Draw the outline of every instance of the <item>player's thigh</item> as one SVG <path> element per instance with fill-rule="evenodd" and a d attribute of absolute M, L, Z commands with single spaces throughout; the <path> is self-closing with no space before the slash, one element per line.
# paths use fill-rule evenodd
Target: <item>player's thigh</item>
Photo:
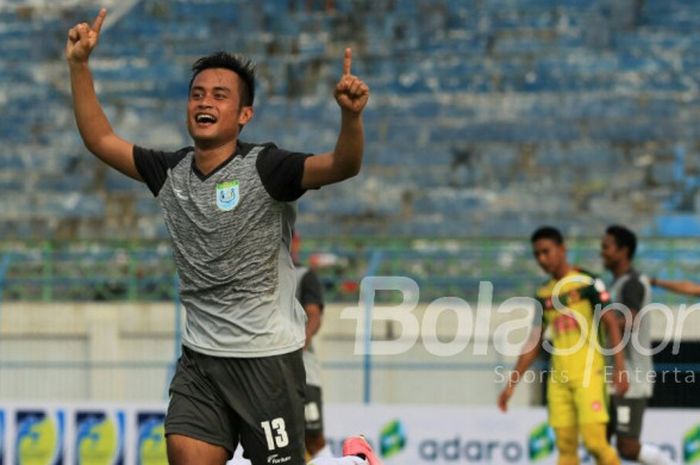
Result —
<path fill-rule="evenodd" d="M 550 425 L 554 428 L 576 427 L 577 423 L 577 415 L 573 395 L 573 391 L 567 383 L 549 382 L 547 388 L 547 400 L 549 420 Z"/>
<path fill-rule="evenodd" d="M 170 385 L 170 400 L 165 421 L 165 433 L 167 438 L 173 435 L 184 437 L 224 449 L 230 458 L 238 443 L 238 434 L 237 425 L 240 421 L 236 414 L 223 401 L 216 393 L 216 388 L 205 374 L 202 366 L 206 364 L 205 357 L 188 349 L 183 349 L 183 353 L 179 360 L 176 372 Z M 177 439 L 178 455 L 183 456 L 182 448 L 188 444 L 197 444 L 183 439 Z M 169 448 L 172 441 L 167 441 Z"/>
<path fill-rule="evenodd" d="M 226 448 L 189 437 L 177 434 L 171 434 L 167 436 L 167 453 L 169 465 L 224 465 L 228 460 L 230 455 Z"/>

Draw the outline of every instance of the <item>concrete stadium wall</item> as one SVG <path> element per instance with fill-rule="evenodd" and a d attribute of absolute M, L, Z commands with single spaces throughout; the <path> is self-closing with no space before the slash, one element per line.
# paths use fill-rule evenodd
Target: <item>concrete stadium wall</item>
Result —
<path fill-rule="evenodd" d="M 174 364 L 176 315 L 173 304 L 81 303 L 5 303 L 0 306 L 0 398 L 7 400 L 159 400 L 167 397 L 167 385 Z M 427 312 L 424 303 L 413 309 L 386 308 L 393 319 L 403 315 L 407 325 L 394 321 L 377 321 L 384 310 L 375 307 L 373 337 L 379 343 L 403 337 L 408 340 L 407 347 L 398 354 L 363 356 L 365 346 L 362 338 L 356 343 L 358 320 L 340 318 L 347 305 L 334 304 L 326 307 L 322 330 L 314 345 L 324 365 L 324 382 L 325 400 L 332 403 L 369 401 L 383 403 L 492 405 L 502 386 L 499 382 L 505 372 L 500 366 L 510 367 L 526 335 L 532 309 L 522 308 L 509 311 L 496 305 L 489 311 L 461 311 L 470 317 L 458 321 L 454 311 L 436 312 L 434 308 Z M 651 314 L 654 340 L 663 340 L 668 327 L 674 340 L 700 340 L 700 307 L 673 311 L 670 327 L 661 311 Z M 513 401 L 514 405 L 526 405 L 538 401 L 540 383 L 534 382 L 528 388 L 519 388 Z M 371 367 L 368 385 L 364 375 L 366 367 Z M 504 353 L 505 342 L 510 343 L 511 353 Z M 503 322 L 510 322 L 510 330 L 505 334 Z"/>

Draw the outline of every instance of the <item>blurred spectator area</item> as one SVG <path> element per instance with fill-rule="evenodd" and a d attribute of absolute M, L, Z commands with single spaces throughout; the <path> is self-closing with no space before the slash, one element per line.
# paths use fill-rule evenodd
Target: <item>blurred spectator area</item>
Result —
<path fill-rule="evenodd" d="M 528 239 L 466 239 L 404 238 L 386 239 L 334 238 L 316 239 L 306 237 L 299 257 L 302 265 L 313 264 L 319 276 L 327 302 L 342 302 L 358 304 L 360 287 L 365 276 L 397 276 L 412 279 L 419 289 L 418 301 L 428 303 L 443 297 L 459 297 L 475 307 L 480 299 L 490 299 L 496 304 L 515 296 L 532 296 L 535 289 L 546 278 L 533 260 Z M 85 241 L 32 243 L 24 242 L 0 242 L 0 311 L 4 302 L 85 302 L 108 301 L 151 302 L 176 301 L 178 282 L 169 244 L 165 242 L 89 242 Z M 642 239 L 637 254 L 636 267 L 649 275 L 663 278 L 696 280 L 700 273 L 700 254 L 694 239 L 655 239 Z M 602 269 L 599 253 L 599 238 L 569 240 L 568 246 L 569 256 L 572 263 L 599 274 L 608 282 L 611 276 Z M 696 299 L 682 297 L 655 289 L 654 301 L 671 305 L 694 304 Z M 379 302 L 401 303 L 406 297 L 399 290 L 376 293 Z M 491 298 L 487 288 L 481 289 L 483 284 L 492 285 Z"/>
<path fill-rule="evenodd" d="M 626 223 L 647 237 L 700 236 L 700 169 L 698 73 L 700 59 L 700 3 L 683 0 L 239 0 L 105 1 L 110 11 L 101 42 L 91 61 L 100 98 L 114 127 L 121 136 L 147 148 L 174 149 L 190 144 L 184 122 L 189 67 L 197 57 L 221 49 L 247 54 L 258 62 L 257 115 L 241 136 L 248 141 L 273 141 L 288 149 L 318 153 L 334 148 L 340 114 L 330 93 L 340 74 L 344 46 L 354 47 L 353 72 L 368 82 L 373 93 L 365 114 L 366 152 L 363 172 L 353 180 L 302 197 L 298 227 L 309 237 L 361 236 L 420 237 L 521 237 L 541 223 L 553 223 L 572 235 L 593 236 L 610 222 Z M 162 239 L 167 236 L 157 207 L 146 187 L 104 167 L 83 149 L 72 116 L 67 70 L 62 56 L 67 28 L 95 16 L 99 2 L 67 0 L 13 0 L 0 3 L 0 141 L 0 239 Z"/>

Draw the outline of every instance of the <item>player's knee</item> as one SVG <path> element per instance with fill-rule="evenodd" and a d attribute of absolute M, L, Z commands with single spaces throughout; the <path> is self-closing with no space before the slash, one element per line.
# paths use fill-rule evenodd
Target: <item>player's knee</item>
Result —
<path fill-rule="evenodd" d="M 578 442 L 578 432 L 576 428 L 571 427 L 571 428 L 555 428 L 556 438 L 556 444 L 560 455 L 572 456 L 577 456 Z"/>
<path fill-rule="evenodd" d="M 595 459 L 599 465 L 610 465 L 619 464 L 619 459 L 615 451 L 607 440 L 606 433 L 606 425 L 602 423 L 598 424 L 586 424 L 581 427 L 584 446 Z"/>
<path fill-rule="evenodd" d="M 605 425 L 601 424 L 584 424 L 581 429 L 583 442 L 586 449 L 591 452 L 594 453 L 602 450 L 609 446 L 605 432 Z"/>
<path fill-rule="evenodd" d="M 578 452 L 578 433 L 577 429 L 573 427 L 567 428 L 556 428 L 555 432 L 557 449 L 559 454 L 557 465 L 579 465 Z"/>
<path fill-rule="evenodd" d="M 557 465 L 579 465 L 579 460 L 578 456 L 574 455 L 564 455 L 560 454 L 557 461 Z"/>
<path fill-rule="evenodd" d="M 640 445 L 637 440 L 629 438 L 618 437 L 617 442 L 617 449 L 620 457 L 626 460 L 632 461 L 636 461 L 638 457 L 639 453 Z"/>

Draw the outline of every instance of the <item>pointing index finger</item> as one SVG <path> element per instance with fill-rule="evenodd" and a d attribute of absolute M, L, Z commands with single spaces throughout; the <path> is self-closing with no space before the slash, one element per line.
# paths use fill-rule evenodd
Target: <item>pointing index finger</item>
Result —
<path fill-rule="evenodd" d="M 343 74 L 346 75 L 350 75 L 351 69 L 352 53 L 351 48 L 346 48 L 345 50 L 343 66 Z"/>
<path fill-rule="evenodd" d="M 105 8 L 101 8 L 92 26 L 92 30 L 98 33 L 99 33 L 101 29 L 107 13 Z"/>

